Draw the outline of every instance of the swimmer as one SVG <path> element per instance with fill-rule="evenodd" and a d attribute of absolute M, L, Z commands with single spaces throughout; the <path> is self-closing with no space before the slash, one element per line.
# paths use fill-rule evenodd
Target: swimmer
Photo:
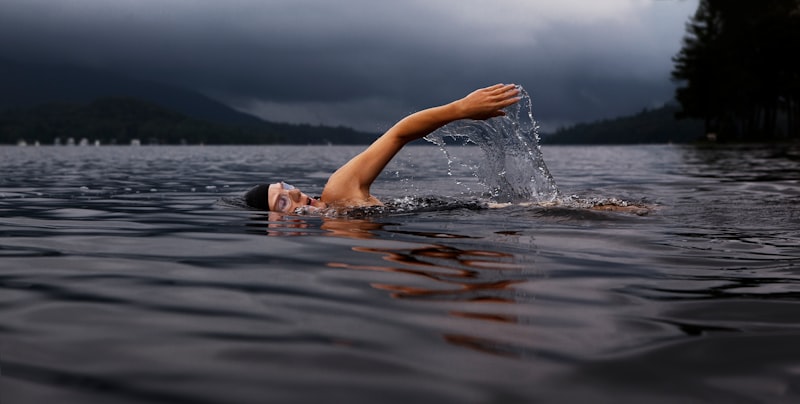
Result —
<path fill-rule="evenodd" d="M 465 97 L 444 105 L 423 110 L 410 115 L 399 121 L 366 149 L 343 165 L 330 176 L 319 199 L 312 198 L 298 189 L 284 182 L 258 185 L 248 191 L 245 195 L 247 205 L 254 208 L 284 213 L 294 213 L 298 208 L 309 207 L 315 209 L 330 208 L 339 209 L 355 207 L 382 206 L 382 202 L 370 193 L 371 185 L 395 155 L 409 142 L 422 138 L 439 128 L 451 122 L 463 119 L 483 120 L 504 115 L 503 109 L 518 102 L 521 98 L 519 89 L 513 84 L 497 84 L 492 86 L 476 90 Z"/>

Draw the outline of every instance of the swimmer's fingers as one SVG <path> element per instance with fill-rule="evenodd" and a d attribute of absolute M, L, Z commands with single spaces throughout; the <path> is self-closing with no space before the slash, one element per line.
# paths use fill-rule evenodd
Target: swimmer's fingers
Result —
<path fill-rule="evenodd" d="M 512 100 L 508 100 L 505 104 L 499 107 L 500 109 L 496 110 L 496 115 L 493 116 L 506 116 L 506 112 L 502 109 L 507 107 L 516 103 L 521 99 L 517 98 Z"/>
<path fill-rule="evenodd" d="M 505 115 L 502 109 L 520 101 L 519 90 L 514 84 L 497 84 L 492 86 L 476 90 L 457 102 L 458 105 L 461 110 L 463 118 L 476 119 L 481 120 Z"/>

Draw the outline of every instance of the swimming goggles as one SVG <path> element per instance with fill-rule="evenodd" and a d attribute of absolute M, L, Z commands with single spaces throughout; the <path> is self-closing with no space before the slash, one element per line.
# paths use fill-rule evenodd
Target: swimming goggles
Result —
<path fill-rule="evenodd" d="M 287 195 L 281 192 L 276 198 L 272 210 L 284 213 L 290 213 L 293 202 L 291 198 Z M 291 185 L 281 181 L 280 184 L 282 189 L 287 191 L 297 189 Z"/>

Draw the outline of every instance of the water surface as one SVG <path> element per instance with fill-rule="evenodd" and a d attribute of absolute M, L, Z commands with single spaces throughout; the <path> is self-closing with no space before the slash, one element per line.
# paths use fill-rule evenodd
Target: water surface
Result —
<path fill-rule="evenodd" d="M 93 403 L 434 402 L 438 403 L 623 402 L 796 402 L 800 397 L 800 150 L 796 147 L 690 147 L 686 146 L 544 147 L 544 157 L 563 197 L 615 198 L 656 207 L 647 216 L 564 207 L 515 206 L 489 210 L 471 203 L 483 190 L 469 171 L 451 164 L 436 147 L 409 147 L 390 165 L 372 189 L 383 201 L 413 197 L 439 201 L 432 207 L 357 218 L 279 215 L 247 210 L 230 203 L 255 183 L 283 180 L 318 195 L 329 173 L 360 150 L 356 147 L 279 147 L 0 147 L 0 393 L 3 403 Z M 466 158 L 478 147 L 450 148 L 450 152 Z"/>

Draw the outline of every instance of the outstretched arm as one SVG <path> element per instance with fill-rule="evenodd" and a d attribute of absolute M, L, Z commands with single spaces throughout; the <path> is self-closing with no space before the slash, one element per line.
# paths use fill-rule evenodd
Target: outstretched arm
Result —
<path fill-rule="evenodd" d="M 508 85 L 499 84 L 477 90 L 464 97 L 448 104 L 420 111 L 408 116 L 397 123 L 365 150 L 353 158 L 331 175 L 323 191 L 322 202 L 333 203 L 339 201 L 366 202 L 371 199 L 370 186 L 389 162 L 403 146 L 412 141 L 423 137 L 444 125 L 459 119 L 476 119 L 481 120 L 504 115 L 502 109 L 519 101 L 519 91 L 513 83 Z"/>

